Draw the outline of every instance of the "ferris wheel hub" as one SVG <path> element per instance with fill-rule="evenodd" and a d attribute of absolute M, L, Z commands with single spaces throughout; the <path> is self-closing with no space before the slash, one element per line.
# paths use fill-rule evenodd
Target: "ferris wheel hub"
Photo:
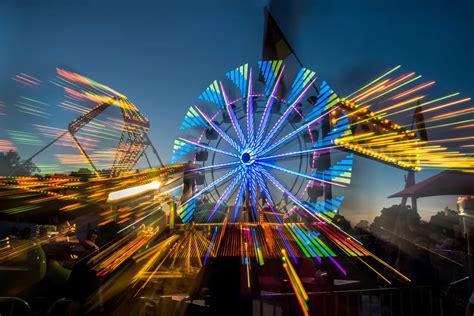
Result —
<path fill-rule="evenodd" d="M 255 156 L 252 151 L 248 150 L 246 150 L 242 152 L 241 157 L 241 162 L 247 166 L 253 164 L 255 161 Z"/>

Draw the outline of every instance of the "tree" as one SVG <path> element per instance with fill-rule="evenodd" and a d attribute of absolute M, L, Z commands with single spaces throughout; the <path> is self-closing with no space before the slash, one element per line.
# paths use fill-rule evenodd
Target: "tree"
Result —
<path fill-rule="evenodd" d="M 441 233 L 444 235 L 454 236 L 454 227 L 460 223 L 459 219 L 459 215 L 456 211 L 452 210 L 447 207 L 445 207 L 444 211 L 440 211 L 435 215 L 432 216 L 429 223 L 432 232 Z"/>
<path fill-rule="evenodd" d="M 41 170 L 31 161 L 22 161 L 18 153 L 11 150 L 7 152 L 0 152 L 0 175 L 10 176 L 27 176 L 31 175 L 35 172 L 39 172 Z"/>
<path fill-rule="evenodd" d="M 80 168 L 76 171 L 74 171 L 69 174 L 72 176 L 77 176 L 81 178 L 81 181 L 85 181 L 89 178 L 93 176 L 92 171 L 87 168 Z"/>
<path fill-rule="evenodd" d="M 339 214 L 336 214 L 333 219 L 333 223 L 334 223 L 346 232 L 351 232 L 352 230 L 351 224 L 349 220 L 348 220 L 343 216 Z"/>
<path fill-rule="evenodd" d="M 80 175 L 78 176 L 86 175 L 84 176 L 92 175 L 92 171 L 87 168 L 79 168 L 78 171 L 75 171 L 71 172 L 71 175 Z"/>
<path fill-rule="evenodd" d="M 374 218 L 374 222 L 370 226 L 370 230 L 373 232 L 378 232 L 382 230 L 388 231 L 390 233 L 394 233 L 398 235 L 403 234 L 414 231 L 420 224 L 420 220 L 421 218 L 419 214 L 408 206 L 400 205 L 393 205 L 387 208 L 383 208 L 380 215 Z"/>
<path fill-rule="evenodd" d="M 364 233 L 369 231 L 369 222 L 366 220 L 362 220 L 357 224 L 355 225 L 354 229 L 360 233 Z"/>

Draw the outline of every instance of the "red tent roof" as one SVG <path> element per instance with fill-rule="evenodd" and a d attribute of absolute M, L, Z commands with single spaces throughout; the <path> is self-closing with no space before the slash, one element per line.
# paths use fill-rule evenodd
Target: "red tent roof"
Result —
<path fill-rule="evenodd" d="M 389 198 L 400 197 L 413 197 L 418 198 L 431 196 L 452 195 L 474 195 L 474 173 L 450 170 L 446 170 L 411 186 L 397 193 L 391 195 Z"/>

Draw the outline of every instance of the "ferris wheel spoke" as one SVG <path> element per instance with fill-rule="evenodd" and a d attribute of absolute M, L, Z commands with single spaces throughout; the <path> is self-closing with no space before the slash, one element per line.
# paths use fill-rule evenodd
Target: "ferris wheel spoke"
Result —
<path fill-rule="evenodd" d="M 196 168 L 189 169 L 185 171 L 187 172 L 202 171 L 210 171 L 220 169 L 229 168 L 236 165 L 240 164 L 240 161 L 235 161 L 227 163 L 205 166 Z"/>
<path fill-rule="evenodd" d="M 209 150 L 226 155 L 237 158 L 239 158 L 239 156 L 233 153 L 226 151 L 210 146 L 199 143 L 185 138 L 179 137 L 179 140 L 196 146 L 201 148 Z"/>
<path fill-rule="evenodd" d="M 274 215 L 278 222 L 281 224 L 282 222 L 281 214 L 278 213 L 275 209 L 274 204 L 275 206 L 274 200 L 268 187 L 263 176 L 261 171 L 260 171 L 258 172 L 257 173 L 257 179 L 259 186 L 261 189 L 267 200 L 267 204 L 271 211 Z M 257 165 L 256 167 L 258 171 L 261 167 Z M 262 203 L 262 207 L 263 209 L 263 205 Z"/>
<path fill-rule="evenodd" d="M 241 206 L 242 201 L 244 192 L 245 192 L 245 185 L 244 181 L 242 181 L 234 203 L 234 211 L 233 222 L 237 222 L 236 221 L 239 211 L 239 209 Z"/>
<path fill-rule="evenodd" d="M 283 137 L 279 140 L 266 148 L 261 152 L 261 156 L 277 148 L 283 144 L 289 141 L 300 134 L 300 133 L 304 131 L 308 128 L 311 128 L 311 126 L 319 122 L 332 111 L 338 107 L 334 107 L 336 108 L 332 108 L 313 120 L 303 125 L 297 129 Z"/>
<path fill-rule="evenodd" d="M 281 224 L 283 223 L 283 219 L 282 217 L 283 213 L 277 212 L 275 208 L 274 203 L 268 203 L 268 205 L 271 211 L 274 215 L 278 222 Z"/>
<path fill-rule="evenodd" d="M 196 193 L 189 199 L 182 204 L 184 205 L 197 198 L 204 193 L 210 190 L 211 188 L 216 187 L 223 183 L 230 177 L 236 173 L 241 169 L 241 166 L 240 166 L 233 169 L 218 179 L 214 181 Z"/>
<path fill-rule="evenodd" d="M 320 216 L 324 214 L 316 214 L 305 205 L 297 197 L 292 194 L 290 190 L 289 190 L 274 177 L 269 173 L 266 170 L 262 169 L 262 174 L 279 190 L 283 193 L 287 195 L 293 202 L 314 218 L 320 221 L 322 221 L 330 223 L 330 218 L 326 218 L 326 216 Z"/>
<path fill-rule="evenodd" d="M 226 188 L 223 194 L 220 196 L 213 209 L 207 220 L 209 222 L 215 213 L 232 192 L 240 180 L 242 176 L 241 172 L 240 174 L 236 177 L 234 179 Z"/>
<path fill-rule="evenodd" d="M 254 140 L 254 119 L 253 106 L 252 87 L 253 83 L 252 76 L 252 68 L 250 68 L 249 77 L 247 99 L 247 111 L 246 115 L 247 123 L 247 137 L 248 143 L 253 144 Z"/>
<path fill-rule="evenodd" d="M 320 182 L 337 186 L 342 187 L 346 187 L 345 185 L 330 181 L 308 175 L 295 171 L 285 168 L 273 164 L 262 162 L 258 162 L 259 165 L 266 166 L 266 167 L 282 171 L 291 174 L 312 180 Z"/>
<path fill-rule="evenodd" d="M 260 167 L 257 165 L 256 167 L 259 172 L 256 172 L 256 176 L 259 186 L 269 202 L 273 204 L 273 199 L 264 180 L 262 176 L 262 173 L 258 170 L 262 167 Z"/>
<path fill-rule="evenodd" d="M 335 145 L 333 146 L 319 147 L 315 147 L 311 149 L 304 150 L 291 152 L 283 153 L 269 156 L 259 157 L 257 160 L 257 162 L 269 160 L 271 160 L 283 158 L 291 158 L 296 156 L 300 156 L 306 154 L 317 152 L 323 152 L 327 151 L 341 147 L 340 145 Z"/>
<path fill-rule="evenodd" d="M 257 195 L 256 178 L 255 171 L 252 167 L 250 170 L 250 176 L 247 177 L 247 181 L 249 189 L 251 206 L 254 217 L 254 219 L 257 219 L 258 215 L 257 208 Z"/>
<path fill-rule="evenodd" d="M 229 100 L 226 92 L 223 86 L 221 80 L 220 82 L 219 80 L 220 84 L 221 91 L 223 95 L 226 107 L 227 112 L 231 120 L 232 125 L 239 139 L 242 146 L 245 146 L 246 141 L 241 127 L 237 118 L 233 110 Z"/>
<path fill-rule="evenodd" d="M 241 147 L 227 134 L 218 127 L 212 120 L 209 116 L 202 111 L 196 106 L 197 107 L 195 107 L 200 114 L 215 131 L 227 142 L 239 152 L 241 151 Z"/>
<path fill-rule="evenodd" d="M 271 94 L 268 98 L 265 107 L 264 111 L 259 124 L 257 135 L 256 143 L 260 142 L 262 138 L 266 128 L 274 101 L 277 97 L 276 97 L 283 73 L 286 65 L 283 65 L 276 81 Z"/>
<path fill-rule="evenodd" d="M 280 129 L 290 114 L 291 112 L 300 101 L 306 94 L 307 92 L 312 86 L 316 79 L 313 79 L 301 92 L 296 99 L 285 111 L 275 124 L 271 129 L 260 145 L 260 148 L 264 148 L 271 140 Z"/>

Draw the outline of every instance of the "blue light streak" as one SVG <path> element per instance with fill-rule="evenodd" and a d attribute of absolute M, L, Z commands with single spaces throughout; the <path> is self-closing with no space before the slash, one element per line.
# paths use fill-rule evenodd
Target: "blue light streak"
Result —
<path fill-rule="evenodd" d="M 213 170 L 230 167 L 233 166 L 240 164 L 240 161 L 236 161 L 232 162 L 212 165 L 202 167 L 194 168 L 186 170 L 184 171 L 186 172 L 190 172 L 206 170 L 213 169 Z"/>
<path fill-rule="evenodd" d="M 314 124 L 318 123 L 319 122 L 333 110 L 332 108 L 330 111 L 327 111 L 317 118 L 309 122 L 290 133 L 283 137 L 279 140 L 261 152 L 260 154 L 263 155 L 270 151 L 287 142 L 292 139 L 307 128 L 309 128 Z"/>
<path fill-rule="evenodd" d="M 297 262 L 297 258 L 293 251 L 291 247 L 288 243 L 286 239 L 280 229 L 279 226 L 276 226 L 276 229 L 279 233 L 288 251 L 292 257 L 293 260 L 296 264 Z"/>
<path fill-rule="evenodd" d="M 264 169 L 262 169 L 262 172 L 265 177 L 278 189 L 283 193 L 287 194 L 288 197 L 297 205 L 307 213 L 314 218 L 319 221 L 330 223 L 330 219 L 324 217 L 323 215 L 325 214 L 317 214 L 308 208 L 284 186 Z"/>
<path fill-rule="evenodd" d="M 336 145 L 332 146 L 322 147 L 316 147 L 312 149 L 291 152 L 262 157 L 259 156 L 258 161 L 272 160 L 274 159 L 291 157 L 295 156 L 299 156 L 310 153 L 319 152 L 330 151 L 328 150 L 335 149 L 340 147 L 342 146 Z"/>
<path fill-rule="evenodd" d="M 234 211 L 233 222 L 237 222 L 236 221 L 238 214 L 239 209 L 241 205 L 245 188 L 245 185 L 244 181 L 242 181 L 234 203 Z"/>
<path fill-rule="evenodd" d="M 214 181 L 198 192 L 193 195 L 192 197 L 182 204 L 183 205 L 187 204 L 188 203 L 192 200 L 194 200 L 204 193 L 208 191 L 211 188 L 215 186 L 217 186 L 221 183 L 226 180 L 231 176 L 238 172 L 240 170 L 241 166 L 240 166 L 233 169 L 224 175 L 220 178 Z"/>
<path fill-rule="evenodd" d="M 199 113 L 218 134 L 233 147 L 238 151 L 240 152 L 241 151 L 241 147 L 231 138 L 214 123 L 210 117 L 209 117 L 202 111 L 196 106 L 196 108 Z"/>
<path fill-rule="evenodd" d="M 227 187 L 224 192 L 220 197 L 216 203 L 211 213 L 208 218 L 208 221 L 211 221 L 210 220 L 218 209 L 231 193 L 242 177 L 242 173 L 239 173 L 239 174 Z"/>
<path fill-rule="evenodd" d="M 236 154 L 231 153 L 227 151 L 226 151 L 210 146 L 199 143 L 194 141 L 179 137 L 179 140 L 199 147 L 202 148 L 216 152 L 227 155 L 232 157 L 239 158 L 241 158 Z"/>
<path fill-rule="evenodd" d="M 246 114 L 247 122 L 247 140 L 246 144 L 253 144 L 254 140 L 254 118 L 253 107 L 252 86 L 253 83 L 252 78 L 252 68 L 250 68 L 249 77 L 248 87 L 247 102 L 247 116 Z"/>
<path fill-rule="evenodd" d="M 256 142 L 258 143 L 260 142 L 262 138 L 266 128 L 273 103 L 276 98 L 276 96 L 283 73 L 284 73 L 285 65 L 284 64 L 282 68 L 281 69 L 271 94 L 268 98 L 265 107 L 264 112 L 261 118 L 258 129 Z"/>
<path fill-rule="evenodd" d="M 260 145 L 260 148 L 264 148 L 273 137 L 279 130 L 291 112 L 295 107 L 296 105 L 311 87 L 315 81 L 317 79 L 313 79 L 303 90 L 294 102 L 287 108 L 283 114 L 272 128 L 263 141 Z"/>
<path fill-rule="evenodd" d="M 241 145 L 242 146 L 246 146 L 246 141 L 239 123 L 232 108 L 232 106 L 229 101 L 228 97 L 221 82 L 220 81 L 221 90 L 223 94 L 225 102 L 225 105 L 233 127 L 237 134 L 240 141 Z M 241 147 L 240 147 L 239 151 L 241 151 Z"/>
<path fill-rule="evenodd" d="M 204 266 L 207 263 L 208 259 L 209 256 L 212 248 L 214 244 L 215 239 L 218 229 L 216 225 L 214 228 L 214 232 L 212 236 L 211 241 L 208 248 L 207 252 L 205 256 L 205 258 L 203 262 Z"/>
<path fill-rule="evenodd" d="M 342 187 L 346 187 L 345 185 L 330 181 L 325 180 L 323 179 L 308 175 L 298 172 L 285 168 L 268 163 L 262 162 L 258 162 L 259 165 L 262 165 L 270 168 L 279 170 L 288 173 L 298 176 L 299 176 L 312 180 L 320 182 L 338 186 Z"/>

